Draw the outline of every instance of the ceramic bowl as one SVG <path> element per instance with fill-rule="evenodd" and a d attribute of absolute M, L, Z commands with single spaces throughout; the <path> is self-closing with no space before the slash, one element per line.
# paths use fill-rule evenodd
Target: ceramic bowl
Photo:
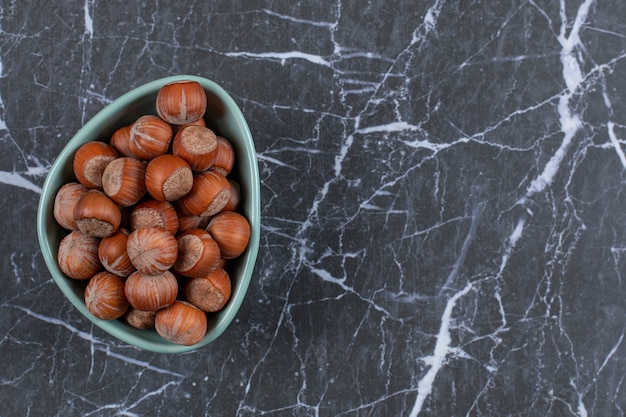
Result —
<path fill-rule="evenodd" d="M 43 256 L 52 278 L 69 301 L 86 317 L 103 330 L 122 341 L 150 351 L 161 353 L 173 353 L 189 351 L 210 344 L 223 333 L 234 319 L 246 294 L 252 275 L 258 251 L 260 231 L 260 183 L 254 142 L 245 118 L 235 102 L 228 93 L 215 82 L 198 76 L 182 75 L 154 80 L 125 94 L 107 106 L 81 128 L 60 153 L 52 165 L 44 183 L 38 208 L 37 225 L 38 237 Z M 88 141 L 97 140 L 107 141 L 115 130 L 134 121 L 141 115 L 156 114 L 155 101 L 159 89 L 166 84 L 181 79 L 191 79 L 199 82 L 206 91 L 208 104 L 205 116 L 207 125 L 220 135 L 230 140 L 236 153 L 236 162 L 229 177 L 240 183 L 242 205 L 240 211 L 250 221 L 251 233 L 249 245 L 242 255 L 229 263 L 228 271 L 232 281 L 231 299 L 221 311 L 208 315 L 208 332 L 200 342 L 191 346 L 178 345 L 164 340 L 153 330 L 137 330 L 119 319 L 107 321 L 98 319 L 88 312 L 83 295 L 86 282 L 69 278 L 60 270 L 57 260 L 57 252 L 60 241 L 68 232 L 58 225 L 53 216 L 53 203 L 57 192 L 64 183 L 75 181 L 72 166 L 73 157 L 77 148 Z"/>

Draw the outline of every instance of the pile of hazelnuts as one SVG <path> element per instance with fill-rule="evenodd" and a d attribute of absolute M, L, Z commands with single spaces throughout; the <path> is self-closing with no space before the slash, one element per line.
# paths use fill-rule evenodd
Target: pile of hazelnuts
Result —
<path fill-rule="evenodd" d="M 85 143 L 77 149 L 73 161 L 74 181 L 64 184 L 55 196 L 53 217 L 68 233 L 60 242 L 57 258 L 60 269 L 70 278 L 87 282 L 84 292 L 85 306 L 95 317 L 105 320 L 121 319 L 137 329 L 154 329 L 164 339 L 177 344 L 192 345 L 200 341 L 207 333 L 207 315 L 223 309 L 232 292 L 227 263 L 244 253 L 250 238 L 250 223 L 239 211 L 241 194 L 239 184 L 229 176 L 235 161 L 234 149 L 228 139 L 218 135 L 206 125 L 204 118 L 207 107 L 206 93 L 198 81 L 182 80 L 165 85 L 159 90 L 156 100 L 156 115 L 149 114 L 138 117 L 134 122 L 115 131 L 108 141 L 96 140 Z"/>

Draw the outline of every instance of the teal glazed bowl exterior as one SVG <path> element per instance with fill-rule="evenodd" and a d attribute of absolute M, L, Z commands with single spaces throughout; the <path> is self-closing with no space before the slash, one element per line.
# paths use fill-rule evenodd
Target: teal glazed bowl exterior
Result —
<path fill-rule="evenodd" d="M 86 317 L 100 328 L 123 342 L 157 353 L 179 353 L 193 350 L 213 342 L 225 331 L 235 317 L 243 301 L 250 283 L 258 253 L 260 234 L 260 182 L 254 142 L 246 120 L 236 103 L 226 91 L 213 81 L 200 77 L 188 75 L 181 75 L 164 78 L 147 83 L 125 94 L 104 108 L 80 129 L 60 153 L 52 165 L 44 183 L 38 207 L 37 224 L 38 238 L 44 259 L 52 277 L 67 299 Z M 60 270 L 57 260 L 57 253 L 60 241 L 68 233 L 54 220 L 53 207 L 56 194 L 63 184 L 75 180 L 72 165 L 75 152 L 84 143 L 95 140 L 107 141 L 115 130 L 134 121 L 141 115 L 156 114 L 155 102 L 157 94 L 161 87 L 171 82 L 185 79 L 194 80 L 200 83 L 206 91 L 208 104 L 205 116 L 207 125 L 220 135 L 230 140 L 235 150 L 236 162 L 229 177 L 239 182 L 241 189 L 241 212 L 250 221 L 251 235 L 247 249 L 240 257 L 229 262 L 228 271 L 232 282 L 231 299 L 220 312 L 208 314 L 208 332 L 200 342 L 191 346 L 178 345 L 164 340 L 153 330 L 137 330 L 122 320 L 101 320 L 92 315 L 86 308 L 83 295 L 86 282 L 71 279 Z"/>

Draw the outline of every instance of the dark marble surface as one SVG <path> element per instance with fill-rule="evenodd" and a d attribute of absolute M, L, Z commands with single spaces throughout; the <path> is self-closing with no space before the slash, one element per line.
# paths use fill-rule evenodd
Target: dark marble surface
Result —
<path fill-rule="evenodd" d="M 0 416 L 624 416 L 626 405 L 626 3 L 619 1 L 445 1 L 229 1 L 125 2 L 5 0 L 0 3 L 0 191 L 2 199 L 0 334 Z M 177 355 L 153 354 L 119 342 L 90 323 L 66 301 L 45 268 L 36 237 L 35 218 L 41 187 L 55 156 L 86 120 L 127 90 L 162 76 L 187 73 L 214 79 L 230 92 L 245 114 L 256 142 L 261 179 L 263 227 L 258 261 L 251 286 L 236 321 L 216 342 L 198 351 Z"/>

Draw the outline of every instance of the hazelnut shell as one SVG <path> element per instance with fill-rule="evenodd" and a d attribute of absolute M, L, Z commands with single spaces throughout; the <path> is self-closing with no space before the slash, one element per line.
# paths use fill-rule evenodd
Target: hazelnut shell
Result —
<path fill-rule="evenodd" d="M 109 320 L 116 319 L 124 315 L 127 311 L 129 307 L 129 303 L 125 295 L 124 290 L 125 284 L 123 279 L 119 276 L 106 271 L 102 271 L 94 275 L 89 281 L 84 292 L 85 303 L 88 311 L 96 317 L 103 320 Z"/>
<path fill-rule="evenodd" d="M 74 216 L 74 208 L 79 199 L 90 189 L 85 186 L 77 182 L 71 182 L 65 184 L 60 188 L 55 197 L 53 211 L 53 215 L 58 224 L 67 230 L 78 230 Z"/>
<path fill-rule="evenodd" d="M 131 125 L 126 125 L 116 130 L 112 135 L 109 142 L 118 152 L 121 155 L 129 157 L 133 157 L 133 155 L 129 148 L 130 134 Z"/>
<path fill-rule="evenodd" d="M 132 125 L 130 130 L 129 149 L 133 156 L 141 160 L 150 160 L 157 156 L 165 154 L 168 150 L 173 134 L 172 128 L 168 123 L 156 116 L 152 115 L 144 115 L 137 119 Z"/>
<path fill-rule="evenodd" d="M 207 99 L 206 94 L 203 88 L 198 82 L 191 80 L 182 80 L 170 83 L 162 87 L 157 94 L 156 103 L 157 114 L 164 120 L 169 123 L 175 125 L 183 125 L 192 123 L 203 117 L 207 107 Z"/>
<path fill-rule="evenodd" d="M 130 307 L 124 318 L 127 323 L 133 327 L 143 330 L 148 329 L 154 328 L 154 326 L 156 315 L 156 311 L 148 311 L 140 310 Z"/>
<path fill-rule="evenodd" d="M 102 181 L 103 189 L 106 195 L 110 197 L 114 202 L 124 207 L 129 207 L 139 202 L 146 192 L 145 178 L 146 170 L 146 166 L 140 161 L 131 157 L 121 157 L 110 162 L 103 172 Z"/>
<path fill-rule="evenodd" d="M 130 214 L 130 226 L 133 231 L 139 228 L 148 226 L 159 227 L 168 231 L 174 235 L 178 229 L 178 215 L 176 209 L 168 202 L 150 198 L 134 206 Z"/>
<path fill-rule="evenodd" d="M 109 162 L 119 157 L 117 150 L 109 144 L 99 141 L 90 141 L 80 146 L 75 153 L 73 161 L 73 171 L 77 180 L 82 184 L 91 189 L 102 190 L 102 175 Z"/>
<path fill-rule="evenodd" d="M 185 127 L 190 126 L 197 126 L 206 127 L 206 122 L 203 117 L 199 119 L 190 123 L 180 125 L 172 124 L 172 127 L 174 135 L 179 131 Z"/>
<path fill-rule="evenodd" d="M 228 202 L 223 209 L 225 211 L 235 211 L 239 208 L 241 199 L 241 193 L 240 186 L 238 182 L 232 179 L 228 178 L 228 181 L 230 185 L 230 197 Z"/>
<path fill-rule="evenodd" d="M 149 226 L 147 227 L 142 227 L 132 232 L 129 236 L 127 242 L 128 255 L 132 263 L 138 271 L 150 275 L 158 275 L 163 273 L 173 266 L 177 259 L 178 255 L 178 243 L 172 234 L 164 229 Z"/>
<path fill-rule="evenodd" d="M 217 267 L 220 259 L 220 250 L 217 243 L 206 230 L 200 229 L 192 229 L 183 233 L 177 237 L 178 249 L 178 257 L 173 267 L 174 270 L 182 275 L 189 277 L 200 277 L 206 275 Z"/>
<path fill-rule="evenodd" d="M 57 258 L 59 266 L 63 273 L 71 278 L 79 280 L 86 280 L 90 278 L 99 271 L 102 267 L 98 257 L 98 247 L 101 240 L 95 236 L 91 236 L 80 231 L 73 231 L 64 237 L 60 242 L 57 254 Z"/>
<path fill-rule="evenodd" d="M 221 310 L 226 304 L 230 298 L 231 294 L 231 282 L 228 273 L 222 268 L 217 268 L 205 276 L 194 278 L 189 280 L 184 287 L 184 296 L 188 301 L 205 312 L 215 312 Z"/>
<path fill-rule="evenodd" d="M 190 166 L 185 160 L 175 155 L 169 154 L 165 154 L 156 157 L 149 162 L 145 171 L 145 185 L 148 192 L 154 199 L 161 201 L 174 201 L 184 196 L 191 190 L 193 183 L 193 174 Z"/>
<path fill-rule="evenodd" d="M 74 216 L 78 229 L 85 233 L 102 238 L 114 234 L 119 228 L 121 221 L 121 212 L 119 207 L 107 196 L 103 192 L 96 190 L 90 190 L 79 199 L 74 207 Z"/>
<path fill-rule="evenodd" d="M 221 211 L 228 202 L 230 198 L 230 185 L 224 176 L 216 172 L 209 171 L 195 175 L 191 191 L 186 196 L 181 199 L 181 203 L 187 211 L 195 215 L 201 217 L 212 216 Z"/>
<path fill-rule="evenodd" d="M 221 173 L 225 176 L 229 175 L 234 165 L 235 160 L 235 156 L 234 149 L 232 145 L 229 140 L 221 136 L 217 136 L 218 144 L 218 149 L 217 156 L 212 167 L 215 170 Z"/>
<path fill-rule="evenodd" d="M 124 229 L 125 230 L 119 230 L 111 236 L 103 238 L 100 243 L 98 250 L 98 256 L 103 267 L 108 271 L 114 274 L 122 277 L 126 277 L 136 270 L 128 255 L 127 248 L 128 231 Z"/>
<path fill-rule="evenodd" d="M 207 329 L 207 318 L 205 313 L 188 302 L 178 300 L 169 306 L 158 311 L 156 315 L 155 328 L 158 334 L 166 340 L 178 344 L 188 346 L 196 344 L 206 335 Z"/>
<path fill-rule="evenodd" d="M 146 274 L 139 271 L 134 271 L 127 279 L 125 283 L 125 295 L 132 307 L 139 310 L 146 311 L 156 311 L 171 304 L 175 301 L 178 294 L 178 282 L 172 273 L 168 271 L 155 275 Z"/>
<path fill-rule="evenodd" d="M 223 211 L 214 216 L 209 223 L 206 229 L 219 245 L 222 258 L 227 259 L 232 259 L 241 255 L 247 246 L 250 238 L 251 231 L 249 223 L 245 217 L 237 212 L 229 211 Z"/>
<path fill-rule="evenodd" d="M 217 158 L 219 149 L 216 135 L 211 129 L 199 126 L 186 126 L 177 132 L 172 143 L 172 152 L 186 161 L 194 172 L 201 172 L 211 168 Z"/>

